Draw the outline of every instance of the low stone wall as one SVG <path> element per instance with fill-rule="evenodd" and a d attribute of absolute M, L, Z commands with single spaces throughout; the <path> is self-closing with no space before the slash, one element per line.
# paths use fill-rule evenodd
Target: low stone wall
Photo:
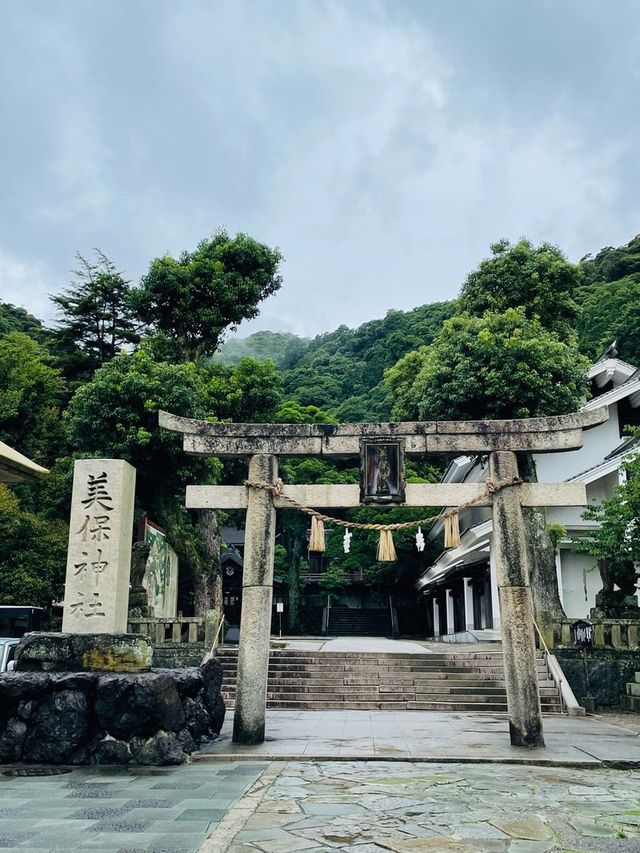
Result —
<path fill-rule="evenodd" d="M 225 707 L 221 694 L 222 670 L 220 662 L 214 658 L 202 666 L 180 669 L 164 669 L 135 673 L 87 671 L 19 671 L 0 675 L 0 763 L 17 761 L 74 764 L 137 764 L 160 765 L 181 763 L 202 743 L 218 734 L 224 721 Z"/>
<path fill-rule="evenodd" d="M 184 643 L 176 644 L 167 643 L 154 646 L 153 659 L 155 667 L 170 668 L 197 666 L 202 660 L 207 650 L 203 644 L 192 644 Z"/>
<path fill-rule="evenodd" d="M 554 652 L 579 703 L 589 711 L 620 706 L 622 697 L 626 690 L 626 684 L 634 679 L 636 670 L 640 669 L 640 652 L 621 649 L 589 648 L 584 649 L 556 648 Z"/>

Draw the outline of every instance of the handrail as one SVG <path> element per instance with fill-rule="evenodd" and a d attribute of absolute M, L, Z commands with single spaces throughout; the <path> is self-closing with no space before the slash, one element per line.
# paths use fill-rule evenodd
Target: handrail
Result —
<path fill-rule="evenodd" d="M 221 632 L 225 622 L 225 618 L 224 614 L 222 614 L 215 637 L 213 643 L 213 650 L 217 647 L 218 643 L 218 639 L 220 636 L 220 646 L 223 647 L 224 640 L 224 636 Z"/>
<path fill-rule="evenodd" d="M 390 612 L 390 616 L 392 636 L 395 640 L 396 634 L 396 627 L 394 615 L 394 611 L 391 594 L 389 594 L 388 597 Z"/>
<path fill-rule="evenodd" d="M 206 663 L 213 658 L 216 649 L 218 645 L 218 640 L 225 622 L 225 617 L 223 612 L 220 619 L 214 638 L 212 645 L 208 652 L 203 657 L 202 664 Z M 224 636 L 222 633 L 222 638 L 219 646 L 223 648 Z"/>
<path fill-rule="evenodd" d="M 545 663 L 549 674 L 558 688 L 562 713 L 566 712 L 570 716 L 584 716 L 586 712 L 584 707 L 580 706 L 566 678 L 559 662 L 555 656 L 549 650 L 542 634 L 534 618 L 533 623 L 545 653 Z"/>
<path fill-rule="evenodd" d="M 327 595 L 327 604 L 326 627 L 326 633 L 327 637 L 329 635 L 330 613 L 331 599 L 331 595 L 329 592 Z"/>

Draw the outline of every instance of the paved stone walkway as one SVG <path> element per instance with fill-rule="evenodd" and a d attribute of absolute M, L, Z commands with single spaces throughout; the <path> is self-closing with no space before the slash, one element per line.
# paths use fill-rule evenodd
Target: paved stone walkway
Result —
<path fill-rule="evenodd" d="M 398 763 L 291 762 L 273 764 L 245 799 L 229 812 L 201 848 L 201 853 L 371 853 L 562 853 L 637 853 L 640 849 L 640 771 L 553 769 L 537 767 Z"/>
<path fill-rule="evenodd" d="M 535 761 L 556 764 L 597 765 L 604 762 L 640 764 L 640 737 L 632 729 L 607 723 L 594 717 L 571 717 L 548 715 L 544 717 L 546 749 L 531 751 L 510 746 L 506 716 L 412 711 L 294 711 L 272 710 L 267 712 L 267 738 L 262 745 L 244 746 L 231 743 L 233 713 L 228 713 L 220 738 L 200 750 L 198 758 L 203 759 L 211 756 L 268 760 L 305 757 L 316 759 L 396 759 L 507 762 Z"/>
<path fill-rule="evenodd" d="M 217 766 L 187 765 L 176 768 L 79 768 L 66 775 L 11 778 L 0 774 L 0 848 L 24 851 L 62 851 L 91 850 L 106 853 L 133 853 L 144 850 L 180 852 L 196 851 L 215 825 L 252 785 L 266 767 L 266 763 L 245 762 L 241 764 L 221 763 Z"/>

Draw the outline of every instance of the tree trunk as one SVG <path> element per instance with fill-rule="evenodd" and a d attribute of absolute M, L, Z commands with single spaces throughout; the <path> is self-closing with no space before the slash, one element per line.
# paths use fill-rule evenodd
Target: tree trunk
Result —
<path fill-rule="evenodd" d="M 195 615 L 204 616 L 208 611 L 215 610 L 219 616 L 223 613 L 222 598 L 222 579 L 220 559 L 220 535 L 217 514 L 214 510 L 208 509 L 197 510 L 197 516 L 202 538 L 202 550 L 203 558 L 201 570 L 195 579 L 194 602 Z"/>
<path fill-rule="evenodd" d="M 541 629 L 549 622 L 566 618 L 559 594 L 556 566 L 556 555 L 553 543 L 548 533 L 545 508 L 539 507 L 523 507 L 523 513 L 528 550 L 530 573 L 530 582 L 536 619 Z M 533 456 L 529 453 L 518 454 L 520 475 L 525 482 L 537 482 L 537 475 Z"/>

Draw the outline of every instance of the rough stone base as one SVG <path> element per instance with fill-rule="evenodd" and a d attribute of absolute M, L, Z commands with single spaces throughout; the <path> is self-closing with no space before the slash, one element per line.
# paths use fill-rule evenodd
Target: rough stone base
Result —
<path fill-rule="evenodd" d="M 215 658 L 200 667 L 139 673 L 62 672 L 14 672 L 0 675 L 0 763 L 16 761 L 75 764 L 179 764 L 203 742 L 219 734 L 226 710 L 221 696 L 222 666 Z"/>
<path fill-rule="evenodd" d="M 133 634 L 79 634 L 38 632 L 28 634 L 23 637 L 16 651 L 16 669 L 20 671 L 43 672 L 98 671 L 121 672 L 142 672 L 150 670 L 153 658 L 153 647 L 149 638 Z"/>

